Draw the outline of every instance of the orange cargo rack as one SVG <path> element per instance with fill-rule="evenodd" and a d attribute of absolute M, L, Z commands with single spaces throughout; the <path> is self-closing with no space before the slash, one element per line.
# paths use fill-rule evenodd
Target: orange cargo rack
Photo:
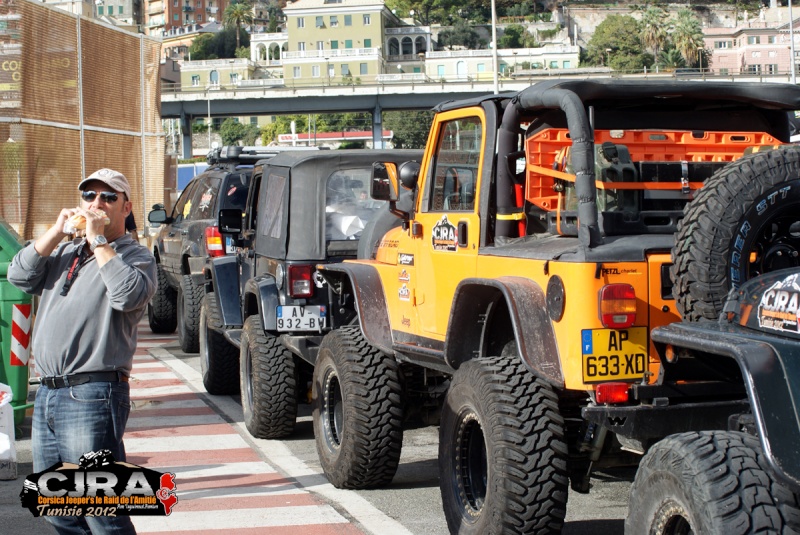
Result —
<path fill-rule="evenodd" d="M 650 130 L 596 130 L 594 143 L 601 144 L 606 141 L 627 146 L 632 161 L 667 162 L 729 162 L 739 158 L 749 149 L 782 145 L 780 141 L 768 134 L 756 132 L 713 132 Z M 545 129 L 534 134 L 526 140 L 526 152 L 528 159 L 526 174 L 526 200 L 547 211 L 556 210 L 559 194 L 554 188 L 555 179 L 574 183 L 575 175 L 552 169 L 559 152 L 571 146 L 571 140 L 567 129 Z M 596 181 L 597 189 L 660 190 L 673 190 L 682 188 L 678 183 L 630 182 L 606 182 Z M 701 188 L 703 182 L 692 182 L 688 185 L 692 190 Z"/>

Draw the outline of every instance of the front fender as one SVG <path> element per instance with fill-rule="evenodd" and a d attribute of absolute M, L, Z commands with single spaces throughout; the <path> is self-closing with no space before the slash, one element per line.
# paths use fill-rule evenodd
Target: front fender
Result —
<path fill-rule="evenodd" d="M 211 262 L 210 267 L 211 277 L 222 319 L 223 327 L 228 328 L 240 328 L 243 324 L 239 294 L 239 271 L 236 256 L 215 257 Z"/>
<path fill-rule="evenodd" d="M 388 354 L 393 354 L 391 328 L 385 294 L 379 274 L 373 266 L 363 263 L 340 263 L 320 266 L 321 274 L 332 273 L 333 277 L 346 276 L 353 291 L 359 325 L 363 334 L 369 343 Z"/>
<path fill-rule="evenodd" d="M 652 340 L 658 344 L 666 344 L 732 358 L 738 363 L 743 377 L 762 448 L 770 466 L 777 477 L 790 485 L 797 491 L 800 487 L 800 395 L 800 349 L 797 342 L 773 336 L 765 336 L 725 324 L 696 324 L 680 323 L 658 328 L 652 332 Z"/>
<path fill-rule="evenodd" d="M 245 312 L 248 316 L 257 311 L 252 308 L 253 303 L 257 304 L 257 310 L 262 320 L 262 326 L 265 331 L 277 331 L 277 307 L 280 303 L 279 291 L 274 278 L 265 275 L 253 279 L 249 279 L 245 284 L 244 294 L 245 296 Z"/>
<path fill-rule="evenodd" d="M 558 354 L 558 349 L 551 321 L 548 315 L 545 294 L 537 283 L 523 277 L 502 277 L 495 279 L 468 278 L 460 282 L 456 290 L 449 320 L 445 348 L 445 361 L 454 369 L 474 354 L 475 349 L 483 347 L 484 329 L 464 329 L 463 326 L 485 324 L 484 314 L 500 301 L 504 301 L 507 307 L 517 347 L 524 364 L 534 375 L 547 381 L 557 388 L 563 388 L 565 384 Z"/>

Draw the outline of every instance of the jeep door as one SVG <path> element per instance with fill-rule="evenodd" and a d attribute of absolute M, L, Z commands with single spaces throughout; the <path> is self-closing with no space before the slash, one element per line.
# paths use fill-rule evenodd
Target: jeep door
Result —
<path fill-rule="evenodd" d="M 484 136 L 485 115 L 481 108 L 470 108 L 438 114 L 432 126 L 432 139 L 436 140 L 433 153 L 429 155 L 428 174 L 424 179 L 414 221 L 421 224 L 422 234 L 418 240 L 413 278 L 406 282 L 408 293 L 401 287 L 397 298 L 402 301 L 408 299 L 414 301 L 421 330 L 443 340 L 447 330 L 451 304 L 457 284 L 465 278 L 474 276 L 476 272 L 478 246 L 480 235 L 480 219 L 478 213 L 477 193 L 480 187 L 480 172 L 485 141 Z"/>
<path fill-rule="evenodd" d="M 179 280 L 181 273 L 181 261 L 183 233 L 188 222 L 189 215 L 192 209 L 193 200 L 199 184 L 203 179 L 196 179 L 191 182 L 181 194 L 173 209 L 171 216 L 172 221 L 162 233 L 163 241 L 162 253 L 160 261 L 164 268 L 170 275 L 176 284 Z"/>

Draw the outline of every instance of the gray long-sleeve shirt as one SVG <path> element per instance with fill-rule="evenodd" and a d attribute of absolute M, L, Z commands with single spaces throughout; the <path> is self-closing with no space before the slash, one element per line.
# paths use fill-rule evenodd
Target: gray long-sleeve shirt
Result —
<path fill-rule="evenodd" d="M 57 376 L 88 372 L 120 371 L 130 374 L 137 338 L 137 325 L 145 313 L 147 304 L 155 292 L 157 281 L 155 260 L 151 253 L 126 234 L 111 243 L 117 255 L 100 269 L 94 256 L 80 267 L 66 296 L 60 295 L 81 240 L 60 244 L 49 257 L 39 256 L 32 243 L 19 252 L 10 263 L 7 276 L 9 282 L 26 293 L 41 296 L 34 325 L 32 350 L 38 373 L 43 376 Z"/>

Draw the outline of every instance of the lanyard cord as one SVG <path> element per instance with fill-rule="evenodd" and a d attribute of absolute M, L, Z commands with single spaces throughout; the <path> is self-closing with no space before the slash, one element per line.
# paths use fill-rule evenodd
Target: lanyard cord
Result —
<path fill-rule="evenodd" d="M 75 250 L 74 257 L 72 261 L 71 266 L 67 274 L 67 278 L 61 291 L 60 295 L 65 297 L 68 293 L 74 280 L 77 276 L 82 266 L 86 264 L 89 258 L 88 254 L 86 255 L 83 254 L 85 249 L 86 241 L 84 240 Z"/>

